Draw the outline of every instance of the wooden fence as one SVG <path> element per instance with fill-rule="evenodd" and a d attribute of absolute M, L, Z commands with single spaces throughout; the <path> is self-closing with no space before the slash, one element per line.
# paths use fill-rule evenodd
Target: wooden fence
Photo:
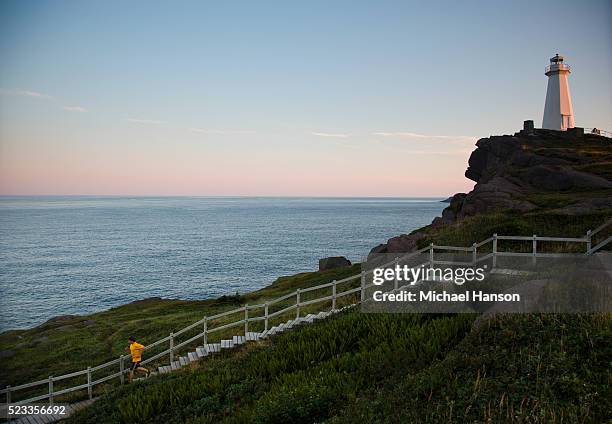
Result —
<path fill-rule="evenodd" d="M 242 327 L 246 338 L 250 333 L 250 324 L 263 323 L 263 332 L 267 331 L 273 318 L 295 311 L 295 317 L 299 318 L 303 308 L 331 301 L 331 309 L 336 311 L 338 300 L 347 296 L 360 294 L 357 302 L 365 301 L 365 290 L 375 285 L 366 281 L 372 269 L 343 279 L 312 287 L 300 289 L 264 303 L 245 306 L 203 318 L 178 331 L 147 345 L 144 350 L 150 352 L 166 343 L 167 348 L 154 354 L 142 362 L 143 366 L 168 356 L 171 365 L 179 351 L 194 343 L 201 341 L 204 347 L 209 346 L 209 335 L 236 327 Z M 539 257 L 566 257 L 570 255 L 591 255 L 612 241 L 612 235 L 593 245 L 593 237 L 612 224 L 612 219 L 593 230 L 589 230 L 584 237 L 576 238 L 529 236 L 502 236 L 495 234 L 491 237 L 467 247 L 436 245 L 432 244 L 415 252 L 411 252 L 382 265 L 381 267 L 397 264 L 402 260 L 428 253 L 428 263 L 432 268 L 435 264 L 472 265 L 491 258 L 495 269 L 498 257 L 532 257 L 534 262 Z M 57 397 L 79 391 L 86 391 L 90 400 L 93 395 L 93 387 L 114 380 L 123 384 L 127 372 L 126 361 L 130 360 L 129 355 L 122 355 L 117 358 L 102 364 L 59 376 L 49 376 L 48 378 L 12 387 L 8 386 L 0 391 L 5 397 L 6 404 L 27 404 L 43 401 L 53 404 Z M 543 252 L 538 249 L 538 242 L 550 242 L 582 244 L 581 252 Z M 454 261 L 436 260 L 435 255 L 436 251 L 448 251 L 464 252 L 472 258 L 468 261 Z M 502 241 L 531 242 L 531 251 L 527 252 L 506 251 L 498 249 Z M 19 391 L 26 391 L 35 387 L 47 387 L 44 393 L 25 399 L 17 400 L 13 399 L 13 394 Z M 82 377 L 82 383 L 58 390 L 54 388 L 55 383 L 76 377 Z M 309 292 L 329 289 L 329 294 L 307 300 L 304 298 Z M 195 329 L 202 329 L 194 335 L 182 341 L 177 342 L 182 336 Z M 222 320 L 236 314 L 239 319 L 224 323 Z M 110 373 L 101 377 L 94 378 L 102 370 Z M 396 279 L 393 290 L 398 289 L 398 283 Z M 277 304 L 280 309 L 270 312 Z M 484 247 L 491 243 L 490 250 Z"/>

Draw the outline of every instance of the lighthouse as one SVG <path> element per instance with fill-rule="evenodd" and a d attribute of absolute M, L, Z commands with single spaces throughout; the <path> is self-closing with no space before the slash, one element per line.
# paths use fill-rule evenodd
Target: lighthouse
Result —
<path fill-rule="evenodd" d="M 563 131 L 574 127 L 574 119 L 573 110 L 569 86 L 568 77 L 571 71 L 569 65 L 565 63 L 563 56 L 557 54 L 550 59 L 550 65 L 546 67 L 545 74 L 548 78 L 548 82 L 544 113 L 542 128 Z"/>

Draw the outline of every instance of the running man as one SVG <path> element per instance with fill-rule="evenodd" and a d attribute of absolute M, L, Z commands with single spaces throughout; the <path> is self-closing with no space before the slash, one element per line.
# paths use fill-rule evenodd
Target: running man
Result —
<path fill-rule="evenodd" d="M 137 342 L 134 337 L 129 337 L 128 341 L 129 343 L 129 347 L 125 349 L 128 350 L 128 348 L 132 358 L 132 363 L 128 375 L 128 381 L 131 382 L 133 378 L 134 372 L 141 372 L 145 373 L 147 377 L 150 375 L 150 371 L 140 365 L 141 360 L 142 352 L 145 346 Z"/>

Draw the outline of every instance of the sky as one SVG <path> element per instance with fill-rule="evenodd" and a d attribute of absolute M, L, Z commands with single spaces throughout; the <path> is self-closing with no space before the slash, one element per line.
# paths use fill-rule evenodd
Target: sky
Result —
<path fill-rule="evenodd" d="M 306 2 L 106 1 L 1 1 L 0 10 L 0 195 L 217 195 L 324 196 L 446 196 L 471 189 L 474 184 L 463 176 L 476 140 L 490 135 L 515 133 L 527 118 L 541 126 L 546 88 L 545 65 L 557 51 L 573 66 L 570 78 L 576 125 L 612 130 L 612 3 L 608 1 L 310 1 Z"/>

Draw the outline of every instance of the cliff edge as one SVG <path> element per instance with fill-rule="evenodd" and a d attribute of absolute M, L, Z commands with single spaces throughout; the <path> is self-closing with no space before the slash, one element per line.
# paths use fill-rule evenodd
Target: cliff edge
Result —
<path fill-rule="evenodd" d="M 612 208 L 612 139 L 594 134 L 584 134 L 579 128 L 563 132 L 543 129 L 530 129 L 518 132 L 513 135 L 491 136 L 477 141 L 475 150 L 471 154 L 465 176 L 477 183 L 469 193 L 458 193 L 452 196 L 449 206 L 443 210 L 442 216 L 434 219 L 431 225 L 411 234 L 402 234 L 372 249 L 371 253 L 409 252 L 417 249 L 418 242 L 433 229 L 450 225 L 472 216 L 497 211 L 510 211 L 519 214 L 548 211 L 555 214 L 574 215 L 588 214 L 594 211 Z"/>

